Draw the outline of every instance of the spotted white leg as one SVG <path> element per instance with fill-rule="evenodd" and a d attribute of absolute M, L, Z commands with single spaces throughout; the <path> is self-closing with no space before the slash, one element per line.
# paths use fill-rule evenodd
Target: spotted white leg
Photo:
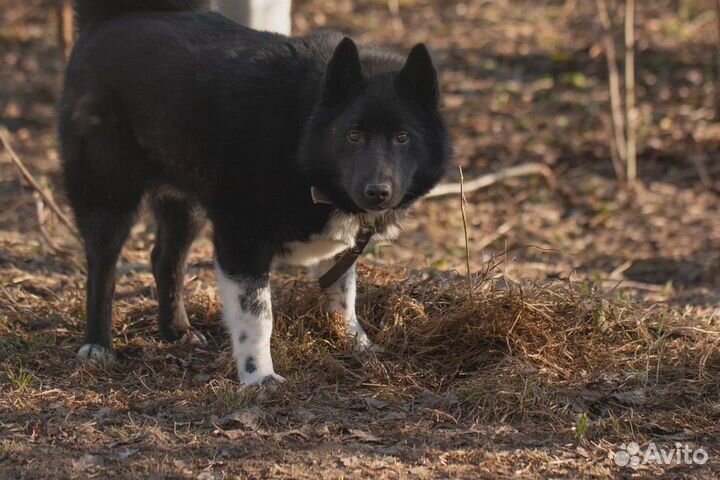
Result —
<path fill-rule="evenodd" d="M 355 349 L 361 351 L 381 351 L 382 349 L 371 341 L 358 320 L 355 307 L 356 297 L 356 268 L 354 264 L 343 276 L 325 291 L 329 301 L 328 308 L 328 313 L 337 313 L 341 315 L 344 321 L 348 335 L 354 339 L 355 345 Z M 335 260 L 331 259 L 322 261 L 314 268 L 314 274 L 320 276 L 328 270 L 334 265 Z"/>
<path fill-rule="evenodd" d="M 268 275 L 260 277 L 243 277 L 227 275 L 220 267 L 216 268 L 219 292 L 223 305 L 223 320 L 230 335 L 233 353 L 237 366 L 240 384 L 270 386 L 285 380 L 274 372 L 270 344 L 273 323 Z"/>

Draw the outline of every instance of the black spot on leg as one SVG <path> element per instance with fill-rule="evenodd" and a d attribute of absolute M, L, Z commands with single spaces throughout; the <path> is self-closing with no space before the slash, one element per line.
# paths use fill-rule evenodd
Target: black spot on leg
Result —
<path fill-rule="evenodd" d="M 343 294 L 347 293 L 347 285 L 345 281 L 344 282 L 344 278 L 340 285 L 340 289 Z"/>
<path fill-rule="evenodd" d="M 254 357 L 253 356 L 249 356 L 246 360 L 245 367 L 245 371 L 248 373 L 252 373 L 257 370 L 257 368 Z"/>
<path fill-rule="evenodd" d="M 242 331 L 239 336 L 238 339 L 241 344 L 247 340 L 247 335 L 245 331 Z"/>
<path fill-rule="evenodd" d="M 251 309 L 250 308 L 252 301 L 249 294 L 243 294 L 239 296 L 239 297 L 241 308 L 243 311 L 247 311 Z"/>
<path fill-rule="evenodd" d="M 340 302 L 340 305 L 343 310 L 347 310 L 347 304 L 345 300 L 344 300 Z"/>
<path fill-rule="evenodd" d="M 243 295 L 240 296 L 240 301 L 242 310 L 251 313 L 255 316 L 259 316 L 263 311 L 264 304 L 259 298 L 259 290 L 252 290 Z"/>

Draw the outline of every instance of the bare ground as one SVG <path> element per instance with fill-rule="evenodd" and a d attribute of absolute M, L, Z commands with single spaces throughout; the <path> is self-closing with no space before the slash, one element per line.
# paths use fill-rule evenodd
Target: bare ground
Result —
<path fill-rule="evenodd" d="M 372 336 L 387 349 L 385 353 L 359 357 L 349 349 L 333 319 L 322 314 L 317 287 L 300 272 L 288 269 L 274 276 L 276 330 L 272 341 L 278 369 L 290 382 L 271 392 L 239 389 L 220 319 L 211 268 L 212 250 L 206 237 L 195 243 L 186 287 L 191 321 L 211 339 L 207 349 L 167 344 L 157 339 L 153 282 L 146 260 L 155 234 L 151 219 L 143 215 L 123 253 L 115 305 L 116 363 L 102 367 L 78 364 L 74 356 L 82 338 L 84 300 L 81 247 L 51 215 L 38 215 L 34 197 L 7 160 L 0 160 L 0 478 L 266 478 L 458 477 L 463 478 L 717 478 L 720 474 L 720 209 L 718 157 L 720 125 L 714 117 L 713 57 L 717 42 L 711 1 L 657 1 L 641 7 L 638 16 L 641 189 L 631 193 L 616 186 L 609 159 L 607 101 L 594 2 L 466 2 L 401 0 L 401 22 L 391 28 L 386 1 L 296 1 L 295 29 L 342 28 L 360 39 L 407 48 L 419 40 L 431 44 L 439 63 L 449 121 L 456 143 L 457 161 L 469 176 L 530 160 L 548 163 L 559 177 L 556 191 L 535 179 L 514 180 L 471 195 L 467 211 L 472 277 L 465 276 L 464 231 L 457 197 L 421 202 L 397 244 L 375 246 L 362 262 L 359 310 Z M 19 154 L 39 179 L 59 197 L 54 111 L 62 70 L 48 1 L 0 1 L 0 122 L 10 128 Z M 636 469 L 616 466 L 612 454 L 630 441 L 670 448 L 677 442 L 709 452 L 706 465 L 649 465 Z M 39 217 L 50 241 L 40 235 Z"/>

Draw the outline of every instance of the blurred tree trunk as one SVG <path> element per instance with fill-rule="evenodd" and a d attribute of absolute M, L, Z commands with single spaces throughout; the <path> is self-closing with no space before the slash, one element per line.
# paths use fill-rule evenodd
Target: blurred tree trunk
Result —
<path fill-rule="evenodd" d="M 717 120 L 720 120 L 720 0 L 716 0 L 716 17 L 718 33 L 718 38 L 716 39 L 718 47 L 716 51 L 716 71 L 715 94 L 715 115 Z"/>
<path fill-rule="evenodd" d="M 228 17 L 239 23 L 258 30 L 265 30 L 289 35 L 291 31 L 291 0 L 214 0 L 213 3 L 215 8 Z"/>

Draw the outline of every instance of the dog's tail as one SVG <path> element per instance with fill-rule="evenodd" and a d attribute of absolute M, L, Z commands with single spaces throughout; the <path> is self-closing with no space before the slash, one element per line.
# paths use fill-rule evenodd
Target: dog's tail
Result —
<path fill-rule="evenodd" d="M 140 11 L 188 11 L 204 9 L 208 7 L 208 0 L 75 0 L 75 6 L 76 20 L 80 31 L 84 30 L 96 23 L 104 21 L 121 14 L 126 13 Z"/>

